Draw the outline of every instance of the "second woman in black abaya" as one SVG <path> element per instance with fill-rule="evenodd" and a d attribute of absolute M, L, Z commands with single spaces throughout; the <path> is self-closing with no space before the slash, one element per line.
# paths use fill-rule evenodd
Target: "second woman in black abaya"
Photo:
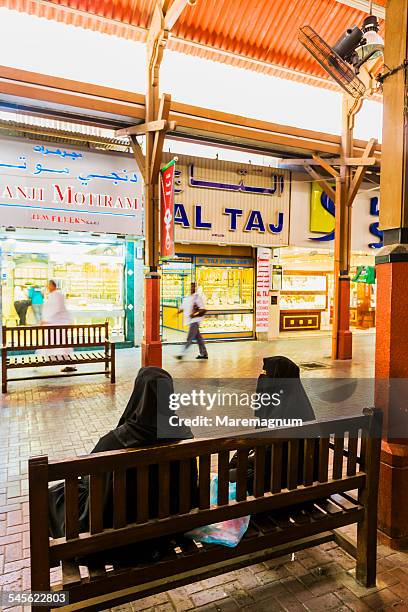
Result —
<path fill-rule="evenodd" d="M 140 370 L 136 379 L 131 397 L 116 427 L 101 438 L 91 452 L 96 453 L 115 450 L 137 448 L 194 437 L 188 427 L 172 427 L 172 437 L 163 438 L 158 428 L 158 423 L 166 422 L 172 414 L 169 408 L 169 397 L 173 390 L 173 382 L 169 373 L 159 368 L 147 367 Z M 50 535 L 55 538 L 65 536 L 65 506 L 64 483 L 60 483 L 50 488 L 49 495 Z M 158 541 L 144 543 L 141 550 L 114 551 L 113 557 L 132 556 L 132 561 L 158 558 L 168 544 L 170 538 L 163 538 Z M 79 482 L 79 519 L 81 532 L 89 530 L 89 477 L 82 477 Z M 136 520 L 137 472 L 132 469 L 127 471 L 126 502 L 128 524 Z M 150 466 L 149 471 L 149 516 L 154 519 L 158 513 L 158 466 Z M 104 528 L 112 527 L 113 503 L 112 474 L 107 474 L 104 490 L 103 505 Z M 179 467 L 178 462 L 170 462 L 170 489 L 172 493 L 170 500 L 170 513 L 178 511 Z M 191 461 L 191 507 L 196 505 L 197 477 L 196 461 Z"/>

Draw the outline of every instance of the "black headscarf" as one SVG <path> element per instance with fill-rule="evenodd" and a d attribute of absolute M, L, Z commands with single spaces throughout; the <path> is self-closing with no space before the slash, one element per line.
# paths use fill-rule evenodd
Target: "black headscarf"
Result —
<path fill-rule="evenodd" d="M 263 363 L 265 374 L 261 374 L 258 379 L 257 388 L 257 393 L 266 393 L 270 395 L 279 394 L 280 400 L 280 405 L 276 406 L 263 406 L 255 412 L 258 418 L 301 419 L 305 422 L 315 420 L 315 414 L 300 379 L 300 370 L 299 366 L 289 359 L 283 356 L 265 357 Z"/>
<path fill-rule="evenodd" d="M 158 367 L 149 366 L 141 368 L 136 378 L 133 391 L 125 410 L 114 431 L 115 435 L 125 447 L 135 447 L 172 439 L 187 439 L 194 438 L 190 428 L 183 426 L 171 426 L 168 419 L 176 413 L 170 410 L 170 396 L 174 391 L 172 376 L 166 371 Z"/>

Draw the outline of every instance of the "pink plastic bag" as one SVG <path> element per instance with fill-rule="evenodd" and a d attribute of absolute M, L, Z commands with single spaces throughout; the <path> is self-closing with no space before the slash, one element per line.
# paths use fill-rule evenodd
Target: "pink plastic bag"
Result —
<path fill-rule="evenodd" d="M 249 527 L 250 516 L 237 518 L 196 528 L 184 534 L 186 537 L 200 542 L 218 544 L 230 547 L 236 547 Z M 211 505 L 216 505 L 218 496 L 218 475 L 212 475 L 210 489 L 210 499 Z M 229 500 L 236 500 L 236 483 L 229 483 Z"/>

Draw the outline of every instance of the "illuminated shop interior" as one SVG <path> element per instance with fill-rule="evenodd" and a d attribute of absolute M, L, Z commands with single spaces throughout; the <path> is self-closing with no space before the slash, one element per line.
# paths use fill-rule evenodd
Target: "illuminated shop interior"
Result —
<path fill-rule="evenodd" d="M 189 295 L 191 282 L 195 280 L 197 289 L 203 296 L 207 311 L 206 316 L 200 326 L 203 335 L 209 339 L 236 338 L 254 338 L 254 263 L 252 258 L 192 256 L 181 256 L 162 264 L 162 330 L 163 340 L 168 342 L 185 340 L 186 328 L 183 324 L 183 315 L 178 313 L 178 309 L 186 295 Z"/>
<path fill-rule="evenodd" d="M 46 299 L 48 280 L 53 279 L 66 298 L 66 305 L 71 314 L 73 323 L 100 323 L 109 321 L 112 340 L 119 342 L 126 340 L 125 314 L 126 298 L 125 275 L 125 265 L 126 245 L 125 241 L 112 236 L 95 236 L 76 234 L 61 235 L 56 232 L 49 232 L 17 230 L 13 233 L 3 232 L 2 237 L 2 323 L 10 326 L 19 324 L 14 304 L 16 293 L 20 288 L 26 293 L 32 287 L 39 288 Z M 34 312 L 28 307 L 27 316 L 27 324 L 36 324 Z"/>
<path fill-rule="evenodd" d="M 334 256 L 333 251 L 289 247 L 280 249 L 278 267 L 281 277 L 280 284 L 278 288 L 275 274 L 275 288 L 280 290 L 280 331 L 320 330 L 330 330 L 333 314 L 333 295 L 334 289 L 333 260 Z M 366 282 L 366 276 L 357 273 L 362 270 L 373 269 L 375 256 L 364 252 L 354 252 L 351 256 L 351 279 L 358 277 L 358 282 L 351 282 L 350 313 L 350 324 L 354 327 L 360 329 L 369 329 L 375 327 L 376 282 Z"/>

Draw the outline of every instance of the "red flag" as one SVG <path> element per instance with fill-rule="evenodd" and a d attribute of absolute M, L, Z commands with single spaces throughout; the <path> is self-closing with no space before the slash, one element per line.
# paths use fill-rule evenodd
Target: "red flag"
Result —
<path fill-rule="evenodd" d="M 161 244 L 160 253 L 162 258 L 166 258 L 173 257 L 175 253 L 174 250 L 174 191 L 175 169 L 175 160 L 173 160 L 161 169 L 161 190 L 160 225 L 160 239 Z"/>

